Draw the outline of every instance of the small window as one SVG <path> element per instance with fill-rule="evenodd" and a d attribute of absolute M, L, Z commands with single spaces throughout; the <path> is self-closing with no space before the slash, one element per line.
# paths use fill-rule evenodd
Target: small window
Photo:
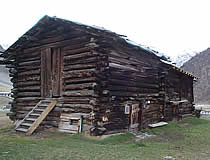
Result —
<path fill-rule="evenodd" d="M 125 114 L 129 114 L 130 112 L 130 107 L 127 103 L 125 106 Z"/>

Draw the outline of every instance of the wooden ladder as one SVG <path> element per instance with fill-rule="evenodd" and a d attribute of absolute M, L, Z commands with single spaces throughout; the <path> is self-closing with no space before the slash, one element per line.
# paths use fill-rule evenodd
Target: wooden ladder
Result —
<path fill-rule="evenodd" d="M 44 99 L 46 100 L 42 100 L 39 102 L 37 104 L 25 117 L 17 126 L 15 129 L 17 131 L 24 132 L 28 135 L 31 135 L 36 129 L 45 118 L 48 114 L 55 106 L 57 102 L 54 100 L 50 100 Z"/>

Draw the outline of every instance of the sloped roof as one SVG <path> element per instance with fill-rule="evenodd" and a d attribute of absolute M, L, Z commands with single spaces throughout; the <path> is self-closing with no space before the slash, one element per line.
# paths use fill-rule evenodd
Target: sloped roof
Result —
<path fill-rule="evenodd" d="M 139 44 L 133 42 L 126 37 L 127 36 L 121 35 L 116 33 L 105 29 L 105 28 L 94 26 L 85 25 L 81 23 L 71 21 L 59 18 L 47 16 L 47 15 L 42 18 L 28 31 L 23 35 L 12 45 L 8 48 L 6 52 L 12 51 L 24 45 L 26 43 L 24 42 L 36 40 L 36 36 L 38 36 L 40 32 L 40 30 L 43 30 L 45 25 L 48 24 L 52 24 L 52 23 L 60 25 L 64 25 L 68 27 L 73 27 L 81 30 L 91 34 L 103 34 L 103 36 L 112 36 L 116 38 L 120 41 L 122 41 L 130 47 L 137 48 L 144 51 L 155 55 L 161 59 L 167 60 L 166 56 L 155 51 L 149 48 Z"/>
<path fill-rule="evenodd" d="M 73 28 L 77 30 L 85 32 L 93 35 L 97 35 L 99 34 L 105 37 L 111 37 L 116 40 L 126 45 L 130 48 L 134 48 L 136 50 L 140 50 L 145 52 L 161 60 L 163 60 L 162 63 L 171 63 L 168 61 L 168 57 L 163 54 L 153 50 L 148 47 L 138 44 L 128 39 L 127 37 L 105 29 L 105 28 L 95 26 L 91 26 L 80 23 L 67 20 L 55 17 L 51 17 L 46 15 L 38 21 L 32 28 L 23 35 L 12 45 L 5 51 L 5 54 L 12 52 L 19 48 L 20 48 L 30 42 L 33 41 L 37 40 L 37 38 L 43 31 L 47 30 L 46 28 L 48 24 L 52 24 L 57 26 L 57 28 L 58 32 L 60 27 Z M 188 75 L 194 77 L 193 75 L 186 73 Z M 184 73 L 180 68 L 180 72 Z M 173 68 L 173 64 L 168 64 L 171 65 Z"/>

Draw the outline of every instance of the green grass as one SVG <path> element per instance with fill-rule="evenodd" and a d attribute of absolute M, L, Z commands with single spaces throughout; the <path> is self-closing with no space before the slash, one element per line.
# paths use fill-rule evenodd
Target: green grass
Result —
<path fill-rule="evenodd" d="M 35 135 L 29 137 L 15 133 L 11 128 L 0 129 L 0 159 L 2 160 L 6 159 L 25 160 L 37 159 L 56 160 L 64 159 L 79 160 L 119 160 L 139 159 L 148 160 L 155 160 L 162 159 L 166 156 L 171 156 L 179 160 L 181 159 L 186 160 L 195 160 L 193 159 L 205 160 L 210 159 L 210 121 L 193 118 L 187 118 L 182 121 L 177 123 L 170 123 L 166 126 L 149 130 L 144 130 L 144 132 L 148 132 L 157 136 L 139 141 L 135 141 L 135 137 L 131 134 L 125 134 L 114 136 L 101 140 L 92 138 L 88 138 L 82 135 L 70 135 L 57 132 L 51 132 L 44 136 L 46 137 Z"/>

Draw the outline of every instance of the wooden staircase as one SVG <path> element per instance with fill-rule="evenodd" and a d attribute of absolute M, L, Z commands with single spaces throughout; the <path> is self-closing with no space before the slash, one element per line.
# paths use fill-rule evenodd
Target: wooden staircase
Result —
<path fill-rule="evenodd" d="M 25 117 L 17 126 L 15 129 L 17 131 L 24 132 L 28 135 L 31 135 L 36 129 L 45 118 L 48 114 L 55 106 L 57 102 L 54 100 L 50 100 L 44 99 L 46 100 L 42 100 L 39 102 L 37 104 Z"/>

